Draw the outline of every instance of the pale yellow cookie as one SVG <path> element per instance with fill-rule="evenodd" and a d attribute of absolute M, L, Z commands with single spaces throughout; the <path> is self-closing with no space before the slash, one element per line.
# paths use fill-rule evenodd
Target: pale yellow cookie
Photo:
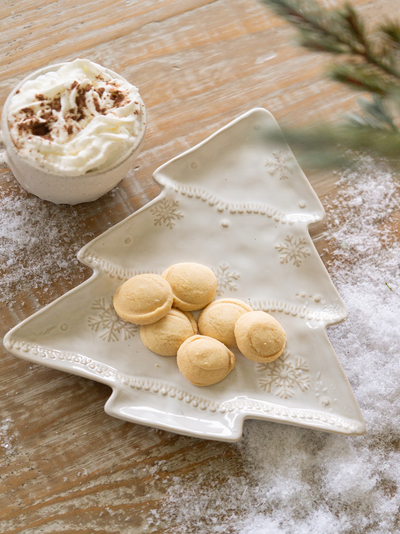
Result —
<path fill-rule="evenodd" d="M 241 300 L 229 298 L 212 301 L 200 314 L 198 320 L 198 326 L 200 334 L 215 338 L 229 347 L 235 347 L 237 346 L 234 334 L 234 328 L 237 321 L 243 314 L 253 311 L 249 305 Z"/>
<path fill-rule="evenodd" d="M 215 275 L 212 270 L 203 265 L 195 263 L 179 263 L 168 268 L 162 275 L 169 283 L 171 286 L 174 297 L 174 302 L 173 306 L 183 311 L 192 311 L 201 309 L 208 305 L 215 297 L 217 286 L 217 280 Z"/>
<path fill-rule="evenodd" d="M 205 336 L 195 335 L 185 341 L 178 350 L 177 359 L 177 363 L 180 371 L 189 381 L 198 386 L 206 386 L 214 384 L 224 379 L 235 366 L 235 358 L 233 353 L 224 345 L 215 339 Z"/>
<path fill-rule="evenodd" d="M 141 325 L 145 325 L 153 323 L 159 320 L 166 315 L 172 306 L 173 298 L 171 287 L 165 279 L 158 275 L 154 274 L 142 274 L 133 277 L 128 280 L 118 288 L 114 296 L 113 302 L 116 313 L 124 320 L 128 322 Z"/>
<path fill-rule="evenodd" d="M 275 318 L 263 311 L 254 311 L 241 316 L 236 323 L 234 331 L 237 343 L 239 349 L 245 357 L 253 361 L 266 363 L 271 362 L 278 358 L 283 353 L 286 343 L 286 335 L 284 330 L 280 324 Z"/>
<path fill-rule="evenodd" d="M 157 354 L 164 356 L 176 356 L 179 348 L 185 340 L 197 333 L 197 325 L 193 315 L 189 312 L 185 312 L 175 309 L 171 309 L 166 316 L 152 324 L 140 326 L 140 336 L 142 341 L 146 347 Z"/>

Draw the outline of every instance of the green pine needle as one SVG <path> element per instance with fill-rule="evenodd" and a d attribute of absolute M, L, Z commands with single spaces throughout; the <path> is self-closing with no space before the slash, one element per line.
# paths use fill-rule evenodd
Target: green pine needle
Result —
<path fill-rule="evenodd" d="M 393 92 L 396 86 L 384 75 L 380 76 L 374 66 L 361 64 L 342 63 L 332 65 L 329 70 L 329 76 L 334 80 L 345 84 L 358 91 L 367 91 L 374 94 L 382 96 L 387 96 Z"/>
<path fill-rule="evenodd" d="M 387 21 L 381 24 L 371 33 L 367 32 L 363 21 L 354 7 L 348 2 L 339 8 L 327 9 L 314 0 L 260 0 L 277 14 L 295 26 L 299 32 L 299 44 L 316 52 L 330 53 L 340 60 L 329 67 L 328 74 L 331 78 L 350 87 L 355 90 L 370 93 L 371 99 L 359 99 L 360 112 L 353 112 L 346 115 L 346 123 L 338 126 L 331 126 L 320 124 L 306 130 L 285 130 L 285 136 L 289 142 L 303 150 L 307 157 L 307 163 L 316 166 L 324 166 L 336 162 L 342 163 L 348 161 L 349 157 L 346 148 L 357 152 L 365 150 L 400 164 L 400 133 L 396 125 L 400 120 L 400 24 L 396 21 Z"/>
<path fill-rule="evenodd" d="M 380 30 L 386 38 L 389 44 L 395 48 L 400 49 L 400 26 L 399 22 L 395 21 L 387 21 L 379 26 Z"/>

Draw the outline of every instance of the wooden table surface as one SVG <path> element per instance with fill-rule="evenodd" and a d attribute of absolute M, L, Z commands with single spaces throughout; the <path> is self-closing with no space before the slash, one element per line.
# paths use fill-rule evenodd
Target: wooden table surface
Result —
<path fill-rule="evenodd" d="M 14 85 L 32 71 L 49 64 L 84 57 L 117 71 L 138 87 L 148 110 L 148 126 L 146 140 L 135 167 L 113 192 L 93 203 L 55 209 L 69 217 L 79 217 L 82 223 L 75 235 L 70 236 L 71 244 L 78 248 L 154 198 L 160 192 L 152 179 L 152 172 L 161 164 L 197 143 L 240 114 L 254 107 L 266 107 L 283 124 L 303 123 L 316 118 L 336 119 L 340 113 L 353 107 L 356 95 L 322 77 L 327 58 L 295 47 L 293 29 L 255 0 L 38 0 L 6 0 L 0 6 L 0 102 L 1 106 Z M 10 534 L 48 532 L 111 533 L 174 532 L 177 527 L 170 518 L 153 529 L 148 519 L 165 505 L 169 475 L 185 481 L 212 472 L 222 480 L 230 474 L 239 474 L 243 468 L 236 445 L 189 438 L 114 419 L 105 414 L 103 408 L 111 390 L 104 385 L 21 360 L 1 349 L 1 418 L 3 425 L 0 435 L 0 532 Z M 72 262 L 65 278 L 56 278 L 44 287 L 37 284 L 34 275 L 24 278 L 23 272 L 12 297 L 1 301 L 1 336 L 20 321 L 89 277 L 91 271 Z M 369 22 L 388 14 L 400 17 L 400 4 L 391 0 L 356 0 L 361 12 Z M 25 199 L 29 196 L 19 188 L 8 169 L 0 171 L 0 196 Z M 333 192 L 334 177 L 328 173 L 309 173 L 310 180 L 322 201 Z M 324 227 L 321 223 L 312 233 L 321 256 L 326 262 Z M 195 532 L 213 532 L 205 517 Z M 6 276 L 5 264 L 0 267 L 0 276 Z M 335 0 L 325 0 L 325 5 L 333 5 Z"/>

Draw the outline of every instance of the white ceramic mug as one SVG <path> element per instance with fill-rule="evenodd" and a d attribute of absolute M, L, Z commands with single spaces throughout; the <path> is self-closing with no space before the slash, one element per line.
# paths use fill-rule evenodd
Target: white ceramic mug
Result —
<path fill-rule="evenodd" d="M 125 176 L 133 164 L 138 155 L 145 136 L 146 126 L 146 111 L 142 100 L 140 99 L 142 112 L 140 116 L 141 121 L 140 132 L 135 144 L 131 147 L 125 158 L 113 167 L 100 172 L 93 170 L 79 176 L 68 176 L 49 172 L 20 156 L 10 136 L 7 119 L 10 100 L 19 88 L 28 80 L 35 79 L 40 75 L 50 71 L 56 70 L 66 64 L 60 63 L 36 71 L 19 83 L 9 95 L 3 107 L 1 123 L 1 135 L 4 151 L 1 155 L 6 165 L 10 168 L 20 185 L 30 192 L 42 199 L 58 204 L 68 204 L 72 205 L 95 200 L 113 189 Z M 111 70 L 104 68 L 107 73 L 115 79 L 126 80 Z"/>

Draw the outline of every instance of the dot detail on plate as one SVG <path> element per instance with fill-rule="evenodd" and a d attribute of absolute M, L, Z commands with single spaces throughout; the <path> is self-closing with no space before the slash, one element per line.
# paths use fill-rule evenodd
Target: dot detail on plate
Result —
<path fill-rule="evenodd" d="M 63 331 L 66 331 L 68 329 L 68 325 L 64 323 L 60 325 L 60 329 Z"/>
<path fill-rule="evenodd" d="M 307 204 L 306 203 L 305 201 L 300 201 L 299 203 L 299 207 L 303 209 L 305 208 Z"/>
<path fill-rule="evenodd" d="M 326 397 L 324 397 L 321 399 L 321 403 L 325 406 L 328 406 L 330 403 L 330 399 Z"/>
<path fill-rule="evenodd" d="M 319 295 L 315 295 L 314 297 L 314 301 L 317 303 L 321 301 L 321 296 Z"/>
<path fill-rule="evenodd" d="M 130 244 L 131 242 L 131 238 L 127 237 L 129 238 L 127 238 L 124 240 L 125 244 Z"/>
<path fill-rule="evenodd" d="M 224 219 L 224 220 L 221 221 L 221 226 L 225 228 L 229 227 L 229 221 Z"/>
<path fill-rule="evenodd" d="M 198 167 L 198 163 L 196 162 L 192 162 L 191 164 L 191 168 L 196 169 Z"/>

